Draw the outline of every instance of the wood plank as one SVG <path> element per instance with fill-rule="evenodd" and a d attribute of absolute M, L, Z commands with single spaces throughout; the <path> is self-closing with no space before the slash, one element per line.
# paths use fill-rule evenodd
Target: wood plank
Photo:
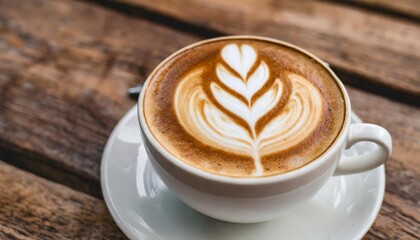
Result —
<path fill-rule="evenodd" d="M 365 237 L 367 239 L 393 239 L 416 240 L 420 238 L 420 225 L 419 223 L 420 219 L 420 215 L 419 211 L 415 211 L 415 209 L 418 209 L 418 203 L 408 202 L 404 200 L 399 198 L 395 195 L 389 194 L 385 195 L 386 200 L 383 204 L 380 213 L 377 218 L 373 226 Z"/>
<path fill-rule="evenodd" d="M 61 185 L 53 183 L 18 169 L 0 161 L 0 239 L 126 239 L 112 219 L 103 201 L 73 190 Z"/>
<path fill-rule="evenodd" d="M 390 12 L 398 13 L 403 16 L 404 15 L 411 18 L 418 20 L 420 19 L 420 1 L 416 0 L 401 0 L 397 1 L 383 0 L 352 0 L 348 2 L 355 3 L 359 3 L 361 7 L 362 6 L 379 9 L 379 11 L 387 10 Z"/>
<path fill-rule="evenodd" d="M 18 166 L 96 196 L 100 196 L 99 177 L 99 170 L 101 155 L 108 135 L 118 120 L 135 103 L 126 97 L 126 88 L 144 80 L 149 71 L 170 53 L 198 39 L 143 20 L 132 19 L 112 11 L 99 8 L 86 3 L 61 1 L 14 1 L 0 0 L 0 157 Z"/>
<path fill-rule="evenodd" d="M 380 92 L 391 98 L 396 95 L 391 90 L 402 93 L 397 97 L 413 104 L 420 105 L 420 41 L 420 26 L 406 21 L 382 15 L 377 15 L 355 8 L 350 8 L 344 5 L 330 2 L 306 1 L 289 1 L 285 0 L 275 1 L 266 0 L 260 1 L 250 1 L 234 0 L 230 1 L 198 0 L 191 1 L 173 0 L 120 0 L 120 2 L 152 12 L 170 16 L 176 21 L 186 22 L 186 28 L 191 25 L 203 27 L 228 34 L 248 34 L 268 36 L 294 43 L 316 54 L 331 64 L 341 73 L 352 73 L 354 78 L 346 83 L 364 87 L 374 84 L 374 88 L 368 89 L 373 91 L 385 88 L 389 90 Z M 118 7 L 122 5 L 115 4 L 111 7 Z"/>
<path fill-rule="evenodd" d="M 154 66 L 172 51 L 200 38 L 145 21 L 124 16 L 114 11 L 96 7 L 91 4 L 81 2 L 40 0 L 27 2 L 1 0 L 0 8 L 0 158 L 53 180 L 92 194 L 99 190 L 99 170 L 100 156 L 107 137 L 114 124 L 132 104 L 125 96 L 125 88 L 143 79 Z M 366 121 L 380 124 L 389 129 L 394 138 L 394 153 L 387 166 L 387 192 L 385 203 L 393 207 L 383 210 L 369 236 L 395 236 L 399 232 L 401 237 L 409 238 L 412 230 L 407 226 L 419 226 L 419 219 L 415 212 L 418 201 L 416 191 L 419 187 L 420 170 L 416 160 L 420 154 L 420 109 L 393 101 L 349 87 L 354 110 Z M 347 83 L 352 75 L 340 75 Z M 404 213 L 407 218 L 394 213 Z"/>

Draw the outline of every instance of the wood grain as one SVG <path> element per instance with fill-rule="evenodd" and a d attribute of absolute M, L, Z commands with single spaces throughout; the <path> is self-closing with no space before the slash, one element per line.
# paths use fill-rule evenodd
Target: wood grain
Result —
<path fill-rule="evenodd" d="M 405 15 L 412 18 L 417 20 L 420 19 L 420 1 L 416 0 L 401 0 L 397 1 L 383 0 L 353 0 L 348 2 L 364 4 L 361 6 L 366 6 L 379 9 L 380 10 L 387 10 L 395 12 L 393 13 L 398 13 L 401 15 Z"/>
<path fill-rule="evenodd" d="M 144 80 L 151 69 L 170 53 L 196 40 L 196 38 L 141 20 L 134 19 L 84 3 L 60 1 L 13 1 L 1 0 L 0 6 L 0 157 L 18 166 L 96 196 L 100 196 L 99 177 L 99 168 L 102 151 L 108 135 L 118 120 L 135 103 L 126 97 L 127 88 Z"/>
<path fill-rule="evenodd" d="M 261 1 L 243 0 L 224 1 L 204 0 L 185 1 L 179 0 L 120 0 L 124 3 L 153 12 L 171 16 L 176 20 L 185 22 L 189 24 L 216 30 L 226 34 L 247 34 L 267 36 L 290 42 L 309 50 L 328 62 L 338 71 L 344 73 L 352 72 L 355 79 L 346 82 L 361 87 L 373 84 L 378 87 L 369 90 L 373 91 L 383 88 L 391 89 L 402 92 L 398 97 L 414 104 L 420 105 L 420 48 L 420 25 L 382 15 L 375 15 L 363 10 L 329 2 L 307 1 L 291 1 L 285 0 L 275 1 L 265 0 Z M 387 96 L 391 98 L 396 94 L 387 91 Z"/>
<path fill-rule="evenodd" d="M 0 239 L 93 239 L 127 239 L 113 221 L 103 201 L 73 190 L 61 185 L 50 182 L 18 169 L 0 161 Z"/>
<path fill-rule="evenodd" d="M 126 16 L 119 12 L 84 2 L 39 0 L 35 1 L 12 1 L 0 0 L 0 158 L 6 161 L 52 180 L 97 196 L 99 195 L 99 169 L 101 153 L 109 133 L 116 122 L 133 104 L 125 95 L 126 88 L 143 80 L 155 65 L 172 52 L 192 42 L 198 41 L 200 37 L 174 29 L 134 16 Z M 366 239 L 419 239 L 419 216 L 416 210 L 419 206 L 420 168 L 418 162 L 420 154 L 420 109 L 349 87 L 353 108 L 365 121 L 379 124 L 390 130 L 394 140 L 394 151 L 391 159 L 387 164 L 387 191 L 383 208 L 374 226 L 367 235 Z M 351 82 L 354 75 L 359 75 L 361 66 L 356 65 L 354 72 L 350 66 L 348 74 L 338 74 L 346 82 Z M 245 21 L 239 21 L 238 28 L 245 29 L 241 24 L 250 24 Z M 386 77 L 394 76 L 388 70 Z M 298 37 L 302 30 L 297 28 Z M 297 14 L 291 10 L 291 17 Z M 377 66 L 380 72 L 384 67 Z M 270 25 L 268 18 L 266 24 Z"/>

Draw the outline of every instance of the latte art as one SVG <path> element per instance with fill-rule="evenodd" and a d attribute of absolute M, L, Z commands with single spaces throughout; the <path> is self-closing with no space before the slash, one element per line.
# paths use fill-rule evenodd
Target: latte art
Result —
<path fill-rule="evenodd" d="M 346 111 L 342 92 L 335 79 L 324 66 L 309 56 L 293 48 L 274 42 L 252 38 L 233 38 L 205 42 L 183 50 L 173 55 L 154 71 L 144 86 L 143 115 L 150 132 L 161 146 L 178 160 L 193 167 L 210 173 L 232 177 L 263 177 L 286 172 L 303 166 L 315 160 L 326 151 L 335 140 L 342 128 Z"/>
<path fill-rule="evenodd" d="M 310 82 L 303 77 L 292 73 L 288 74 L 286 81 L 290 81 L 292 87 L 288 100 L 283 107 L 270 121 L 266 122 L 261 130 L 257 131 L 256 124 L 279 104 L 282 97 L 286 91 L 281 80 L 277 78 L 266 88 L 271 72 L 264 60 L 257 62 L 257 52 L 250 45 L 243 45 L 229 44 L 222 49 L 221 54 L 223 62 L 217 64 L 215 71 L 220 83 L 210 82 L 210 92 L 206 93 L 202 83 L 202 68 L 189 73 L 182 79 L 175 92 L 175 111 L 180 123 L 185 130 L 204 144 L 221 149 L 228 149 L 232 152 L 243 155 L 247 155 L 253 158 L 255 167 L 252 175 L 257 176 L 263 175 L 263 167 L 260 161 L 261 156 L 272 154 L 291 147 L 303 140 L 315 129 L 322 115 L 322 98 L 318 89 Z M 247 125 L 242 125 L 229 115 L 238 117 Z M 213 103 L 211 99 L 215 99 L 217 103 Z"/>

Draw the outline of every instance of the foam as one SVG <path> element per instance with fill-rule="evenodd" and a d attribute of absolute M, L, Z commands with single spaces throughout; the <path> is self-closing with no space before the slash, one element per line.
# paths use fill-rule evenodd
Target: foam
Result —
<path fill-rule="evenodd" d="M 151 77 L 144 103 L 146 121 L 158 141 L 172 154 L 184 162 L 208 172 L 236 177 L 259 177 L 282 173 L 304 165 L 316 158 L 330 146 L 339 132 L 344 118 L 345 108 L 342 94 L 334 79 L 321 65 L 300 52 L 280 45 L 258 40 L 226 40 L 208 43 L 192 48 L 174 57 Z"/>

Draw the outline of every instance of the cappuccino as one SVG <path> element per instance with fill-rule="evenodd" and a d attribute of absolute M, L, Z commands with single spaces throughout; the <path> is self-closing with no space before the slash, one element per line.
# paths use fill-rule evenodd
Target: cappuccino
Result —
<path fill-rule="evenodd" d="M 233 177 L 261 177 L 279 174 L 304 166 L 319 157 L 329 148 L 341 131 L 345 117 L 346 108 L 343 95 L 337 81 L 323 65 L 303 52 L 279 43 L 250 37 L 212 40 L 185 49 L 170 57 L 152 73 L 145 86 L 143 112 L 146 123 L 154 137 L 164 149 L 180 161 L 206 172 Z"/>

